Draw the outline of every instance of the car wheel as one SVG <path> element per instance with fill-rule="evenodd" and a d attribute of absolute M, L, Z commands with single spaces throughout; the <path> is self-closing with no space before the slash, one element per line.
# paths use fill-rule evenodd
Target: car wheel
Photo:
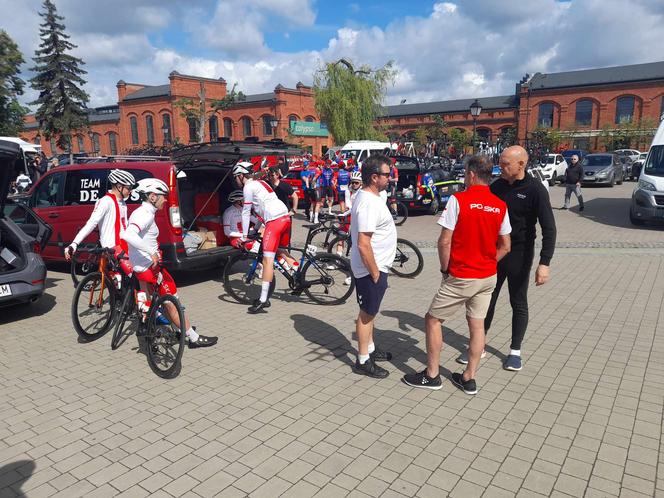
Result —
<path fill-rule="evenodd" d="M 634 215 L 631 209 L 630 208 L 629 217 L 630 221 L 633 225 L 638 226 L 642 226 L 644 225 L 644 221 L 634 216 Z"/>

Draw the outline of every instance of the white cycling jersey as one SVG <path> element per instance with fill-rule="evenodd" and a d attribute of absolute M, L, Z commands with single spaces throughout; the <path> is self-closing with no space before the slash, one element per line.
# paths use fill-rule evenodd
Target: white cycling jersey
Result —
<path fill-rule="evenodd" d="M 115 195 L 108 193 L 96 202 L 94 209 L 90 217 L 86 223 L 76 236 L 72 244 L 77 246 L 93 231 L 95 227 L 99 227 L 99 237 L 101 246 L 105 248 L 112 248 L 118 245 L 123 233 L 127 226 L 127 207 L 125 201 L 116 197 Z"/>
<path fill-rule="evenodd" d="M 159 230 L 155 218 L 157 210 L 153 205 L 147 202 L 143 202 L 132 214 L 129 219 L 128 225 L 123 237 L 128 243 L 130 262 L 136 272 L 140 273 L 147 270 L 152 264 L 151 255 L 158 254 L 159 245 L 158 240 Z"/>
<path fill-rule="evenodd" d="M 263 223 L 267 223 L 280 217 L 288 215 L 288 208 L 283 202 L 279 200 L 272 187 L 266 182 L 262 180 L 250 180 L 244 185 L 243 192 L 244 204 L 242 214 L 242 233 L 245 238 L 248 234 L 251 221 L 251 214 L 252 210 Z"/>
<path fill-rule="evenodd" d="M 242 237 L 242 218 L 243 208 L 232 205 L 226 209 L 223 214 L 223 224 L 224 234 L 230 238 Z M 256 228 L 259 224 L 259 220 L 254 216 L 250 216 L 250 223 L 253 223 Z"/>

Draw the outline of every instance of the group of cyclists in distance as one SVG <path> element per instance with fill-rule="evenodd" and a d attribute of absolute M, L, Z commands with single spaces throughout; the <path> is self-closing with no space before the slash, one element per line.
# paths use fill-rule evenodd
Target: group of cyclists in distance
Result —
<path fill-rule="evenodd" d="M 154 178 L 146 178 L 137 182 L 131 172 L 115 169 L 110 172 L 108 179 L 110 190 L 97 202 L 89 219 L 65 251 L 65 259 L 69 262 L 82 242 L 94 229 L 98 227 L 100 246 L 113 251 L 121 270 L 127 275 L 134 275 L 139 285 L 136 295 L 138 309 L 145 311 L 150 307 L 146 297 L 156 288 L 160 295 L 169 294 L 178 297 L 175 282 L 167 270 L 162 266 L 158 240 L 159 230 L 154 216 L 168 202 L 169 188 L 164 181 Z M 269 294 L 274 272 L 274 259 L 278 257 L 283 267 L 296 270 L 299 264 L 285 248 L 290 245 L 292 218 L 295 211 L 289 207 L 287 199 L 280 199 L 275 191 L 274 182 L 269 183 L 270 172 L 282 177 L 284 172 L 278 166 L 257 171 L 251 162 L 241 161 L 233 166 L 232 173 L 235 189 L 227 196 L 230 206 L 223 212 L 223 227 L 232 247 L 257 253 L 259 247 L 253 235 L 260 232 L 261 239 L 262 261 L 260 265 L 261 294 L 247 310 L 252 314 L 263 312 L 270 307 Z M 360 167 L 354 159 L 320 160 L 305 158 L 301 174 L 302 186 L 308 206 L 307 216 L 312 223 L 319 223 L 319 213 L 326 202 L 328 213 L 332 213 L 332 205 L 338 200 L 342 230 L 350 231 L 350 211 L 355 197 L 362 185 Z M 184 317 L 187 342 L 190 348 L 214 346 L 219 338 L 198 334 L 186 313 Z M 128 218 L 126 201 L 133 191 L 140 196 L 141 204 Z M 390 195 L 394 199 L 399 172 L 393 163 L 390 175 Z M 180 328 L 178 313 L 166 306 L 167 318 Z M 383 192 L 386 203 L 389 196 Z"/>

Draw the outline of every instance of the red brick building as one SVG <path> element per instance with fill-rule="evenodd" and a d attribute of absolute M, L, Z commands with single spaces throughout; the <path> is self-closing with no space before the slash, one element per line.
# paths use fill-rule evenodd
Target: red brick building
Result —
<path fill-rule="evenodd" d="M 592 150 L 602 150 L 601 133 L 617 129 L 628 121 L 643 128 L 643 143 L 651 136 L 664 110 L 664 62 L 555 73 L 538 73 L 517 83 L 514 95 L 477 98 L 483 109 L 476 122 L 478 140 L 493 144 L 501 133 L 513 129 L 520 144 L 527 144 L 534 129 L 551 128 L 562 130 L 561 148 L 576 147 Z M 118 100 L 117 104 L 90 110 L 90 131 L 73 137 L 74 152 L 97 151 L 102 154 L 117 154 L 137 146 L 151 144 L 160 145 L 177 140 L 180 144 L 196 141 L 196 126 L 183 117 L 173 103 L 183 98 L 198 99 L 199 92 L 204 89 L 208 108 L 213 100 L 223 98 L 227 93 L 226 81 L 185 75 L 171 72 L 168 85 L 150 86 L 117 82 Z M 294 90 L 278 85 L 272 92 L 245 96 L 246 100 L 236 103 L 229 109 L 212 115 L 206 123 L 206 140 L 224 137 L 239 139 L 254 136 L 262 140 L 277 137 L 309 147 L 317 154 L 333 144 L 332 137 L 324 136 L 327 132 L 293 135 L 288 131 L 308 128 L 292 126 L 296 122 L 318 123 L 311 87 L 298 83 Z M 432 124 L 432 115 L 441 115 L 448 127 L 462 129 L 472 133 L 473 121 L 469 108 L 475 98 L 456 100 L 386 106 L 378 123 L 392 135 L 411 139 L 419 126 Z M 22 138 L 32 142 L 40 139 L 33 116 L 28 116 Z M 50 144 L 41 143 L 47 153 L 52 151 Z M 272 121 L 277 121 L 276 131 L 272 127 Z"/>
<path fill-rule="evenodd" d="M 174 71 L 169 76 L 169 84 L 155 86 L 127 83 L 121 80 L 117 84 L 118 104 L 91 109 L 89 116 L 90 129 L 73 137 L 73 152 L 91 152 L 107 155 L 121 154 L 131 148 L 148 145 L 159 146 L 176 142 L 184 144 L 197 141 L 197 120 L 189 120 L 182 115 L 182 109 L 173 104 L 182 99 L 191 99 L 197 103 L 202 90 L 205 95 L 207 109 L 211 109 L 212 101 L 224 98 L 227 94 L 227 83 L 223 78 L 211 79 L 180 74 Z M 243 139 L 247 137 L 257 137 L 261 140 L 279 138 L 308 147 L 318 154 L 331 144 L 331 138 L 324 136 L 298 135 L 293 123 L 300 121 L 314 123 L 318 122 L 311 88 L 299 82 L 294 90 L 278 84 L 272 92 L 262 94 L 246 95 L 244 100 L 236 102 L 230 109 L 209 114 L 205 128 L 205 140 L 213 141 L 220 137 Z M 33 116 L 28 116 L 22 138 L 32 142 L 41 142 L 38 126 Z M 41 143 L 47 155 L 55 153 L 55 143 Z M 324 129 L 316 135 L 327 135 Z"/>

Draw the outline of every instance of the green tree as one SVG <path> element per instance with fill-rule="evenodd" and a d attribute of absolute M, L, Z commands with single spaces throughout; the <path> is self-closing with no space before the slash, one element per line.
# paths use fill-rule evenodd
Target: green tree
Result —
<path fill-rule="evenodd" d="M 428 128 L 428 133 L 430 137 L 434 140 L 438 141 L 443 139 L 448 133 L 448 128 L 447 124 L 444 120 L 443 116 L 436 114 L 429 116 L 432 121 Z"/>
<path fill-rule="evenodd" d="M 19 76 L 20 71 L 20 67 L 24 62 L 23 57 L 16 44 L 4 30 L 0 30 L 0 135 L 7 136 L 15 136 L 23 129 L 23 118 L 29 110 L 19 104 L 17 97 L 23 94 L 25 83 Z"/>
<path fill-rule="evenodd" d="M 454 148 L 457 154 L 463 152 L 466 146 L 470 144 L 470 138 L 468 133 L 465 129 L 452 128 L 449 132 L 449 141 Z"/>
<path fill-rule="evenodd" d="M 174 106 L 180 109 L 181 116 L 188 120 L 193 119 L 197 122 L 197 141 L 200 143 L 205 141 L 205 131 L 206 123 L 211 116 L 229 108 L 236 102 L 246 100 L 246 96 L 240 91 L 236 91 L 237 83 L 234 84 L 230 92 L 224 98 L 216 100 L 212 100 L 208 109 L 206 95 L 205 84 L 201 80 L 199 92 L 196 99 L 188 98 L 183 98 L 178 100 L 173 103 Z"/>
<path fill-rule="evenodd" d="M 70 136 L 72 131 L 88 127 L 87 103 L 90 97 L 81 87 L 86 83 L 82 76 L 87 72 L 82 69 L 83 61 L 67 53 L 77 46 L 69 41 L 70 36 L 65 33 L 64 18 L 58 14 L 54 3 L 50 0 L 44 0 L 43 11 L 39 13 L 44 22 L 40 26 L 41 43 L 35 53 L 34 61 L 36 65 L 32 70 L 37 74 L 30 81 L 32 88 L 39 92 L 39 98 L 30 104 L 39 106 L 35 114 L 41 132 L 46 141 L 54 137 L 59 147 L 70 150 Z"/>
<path fill-rule="evenodd" d="M 325 123 L 338 144 L 346 144 L 349 140 L 370 139 L 384 139 L 384 134 L 376 128 L 375 121 L 382 111 L 382 105 L 387 85 L 394 82 L 396 72 L 392 62 L 388 62 L 384 67 L 374 70 L 365 65 L 356 70 L 350 61 L 343 59 L 326 64 L 314 74 L 314 82 L 313 86 L 316 110 L 321 119 Z"/>

